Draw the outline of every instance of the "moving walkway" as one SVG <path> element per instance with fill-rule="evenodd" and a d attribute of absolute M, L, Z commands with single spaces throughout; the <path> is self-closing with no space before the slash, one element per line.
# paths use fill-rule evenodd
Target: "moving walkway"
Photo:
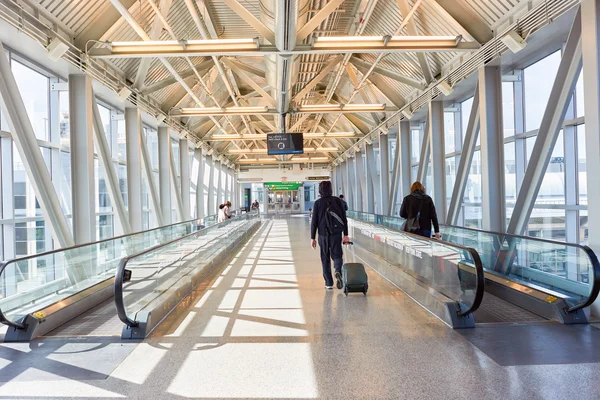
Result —
<path fill-rule="evenodd" d="M 389 279 L 399 287 L 421 285 L 427 288 L 427 293 L 446 296 L 446 301 L 453 301 L 468 309 L 475 322 L 480 323 L 556 321 L 567 324 L 588 322 L 587 307 L 595 301 L 600 291 L 600 264 L 594 252 L 587 246 L 513 235 L 495 233 L 453 226 L 441 226 L 442 241 L 438 241 L 413 235 L 401 230 L 405 219 L 352 211 L 348 213 L 355 242 L 378 257 L 386 260 L 403 274 L 411 276 L 410 284 L 406 279 L 399 282 Z M 470 321 L 456 325 L 454 321 L 442 318 L 450 325 L 456 327 L 473 326 Z M 423 295 L 417 301 L 429 309 L 429 296 Z"/>
<path fill-rule="evenodd" d="M 157 282 L 176 275 L 181 277 L 182 272 L 172 273 L 179 266 L 173 259 L 170 265 L 160 253 L 164 246 L 190 242 L 200 237 L 212 239 L 200 241 L 190 248 L 197 250 L 204 246 L 211 246 L 217 236 L 230 234 L 248 216 L 237 213 L 237 217 L 218 225 L 216 216 L 210 216 L 203 219 L 196 219 L 132 234 L 38 254 L 0 263 L 0 322 L 8 326 L 4 341 L 25 341 L 49 334 L 67 322 L 71 325 L 69 331 L 79 331 L 73 327 L 86 321 L 96 325 L 117 314 L 113 296 L 118 283 L 123 284 L 123 279 L 114 279 L 122 259 L 129 259 L 138 254 L 155 254 L 154 266 L 147 261 L 146 270 L 154 269 L 153 274 L 146 274 L 140 269 L 136 269 L 134 277 L 144 276 L 146 286 L 157 289 Z"/>

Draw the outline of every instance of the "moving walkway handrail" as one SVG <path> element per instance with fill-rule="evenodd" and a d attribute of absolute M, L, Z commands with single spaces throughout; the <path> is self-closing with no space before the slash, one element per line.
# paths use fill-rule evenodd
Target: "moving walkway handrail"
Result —
<path fill-rule="evenodd" d="M 160 249 L 186 239 L 202 231 L 215 226 L 226 224 L 233 219 L 236 219 L 240 217 L 234 217 L 230 219 L 199 230 L 177 238 L 171 241 L 154 246 L 138 253 L 127 256 L 121 259 L 115 273 L 114 290 L 114 298 L 118 316 L 123 323 L 132 328 L 137 327 L 139 323 L 129 318 L 125 309 L 123 286 L 124 280 L 125 268 L 129 262 L 129 261 Z M 258 215 L 254 213 L 247 213 L 242 216 Z"/>
<path fill-rule="evenodd" d="M 146 230 L 127 234 L 92 242 L 80 244 L 71 247 L 61 248 L 17 258 L 12 259 L 0 262 L 0 278 L 4 273 L 5 269 L 11 264 L 51 255 L 59 253 L 78 249 L 83 247 L 95 245 L 111 241 L 123 239 L 131 236 L 144 234 L 158 230 L 200 221 L 204 222 L 205 219 L 213 216 L 211 216 L 204 218 L 197 218 L 158 227 Z M 1 323 L 10 327 L 23 330 L 26 329 L 26 324 L 8 319 L 0 307 L 0 323 Z"/>
<path fill-rule="evenodd" d="M 593 279 L 589 296 L 585 301 L 570 307 L 565 311 L 572 312 L 588 307 L 593 304 L 600 294 L 600 262 L 596 254 L 589 246 L 576 243 L 561 242 L 559 241 L 513 234 L 488 231 L 469 227 L 463 227 L 452 225 L 440 225 L 440 227 L 446 227 L 454 229 L 460 229 L 487 234 L 495 235 L 503 239 L 506 237 L 526 240 L 534 242 L 539 242 L 562 246 L 566 246 L 580 249 L 589 257 L 592 268 Z"/>
<path fill-rule="evenodd" d="M 485 282 L 483 263 L 476 249 L 445 241 L 438 239 L 427 238 L 422 236 L 400 230 L 381 224 L 380 225 L 393 231 L 401 233 L 413 238 L 427 242 L 432 242 L 438 244 L 442 244 L 452 248 L 456 248 L 467 252 L 471 255 L 476 273 L 475 295 L 472 304 L 467 310 L 459 312 L 459 316 L 466 316 L 476 311 L 479 307 L 483 299 Z M 367 214 L 382 218 L 388 216 L 352 211 L 348 213 Z M 366 221 L 363 222 L 371 223 L 377 225 L 377 223 Z M 352 219 L 352 215 L 347 217 Z M 397 217 L 389 217 L 393 219 Z"/>

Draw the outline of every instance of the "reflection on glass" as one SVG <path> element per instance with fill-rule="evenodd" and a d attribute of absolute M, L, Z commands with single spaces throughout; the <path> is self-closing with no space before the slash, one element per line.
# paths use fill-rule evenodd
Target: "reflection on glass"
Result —
<path fill-rule="evenodd" d="M 29 118 L 37 138 L 45 141 L 49 141 L 49 79 L 45 76 L 41 74 L 13 59 L 11 64 L 12 70 Z"/>
<path fill-rule="evenodd" d="M 509 137 L 515 135 L 515 115 L 514 92 L 514 84 L 511 82 L 502 82 L 502 92 L 503 114 L 503 119 L 504 137 Z"/>
<path fill-rule="evenodd" d="M 539 128 L 550 94 L 552 86 L 549 82 L 554 82 L 557 73 L 561 58 L 561 52 L 558 51 L 524 69 L 524 80 L 525 112 L 526 131 L 531 131 Z"/>

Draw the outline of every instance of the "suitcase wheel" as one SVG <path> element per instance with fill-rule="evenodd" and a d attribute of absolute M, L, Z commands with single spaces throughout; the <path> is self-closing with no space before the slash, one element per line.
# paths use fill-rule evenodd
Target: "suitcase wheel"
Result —
<path fill-rule="evenodd" d="M 364 286 L 363 293 L 365 297 L 367 294 L 368 288 L 368 284 L 365 284 Z"/>

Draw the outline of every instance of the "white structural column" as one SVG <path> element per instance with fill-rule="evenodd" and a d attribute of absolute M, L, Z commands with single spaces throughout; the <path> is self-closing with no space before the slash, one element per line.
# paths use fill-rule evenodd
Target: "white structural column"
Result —
<path fill-rule="evenodd" d="M 380 194 L 379 213 L 383 215 L 388 214 L 389 210 L 390 181 L 389 164 L 389 135 L 381 133 L 379 135 L 379 144 L 380 178 Z"/>
<path fill-rule="evenodd" d="M 128 107 L 125 110 L 126 146 L 127 172 L 127 188 L 128 210 L 130 225 L 134 233 L 143 230 L 142 211 L 142 179 L 141 168 L 142 164 L 141 153 L 141 131 L 142 127 L 140 110 L 138 108 Z"/>
<path fill-rule="evenodd" d="M 427 189 L 432 191 L 434 203 L 436 207 L 438 218 L 441 222 L 445 220 L 447 207 L 446 204 L 446 184 L 445 161 L 445 152 L 444 111 L 443 102 L 439 101 L 432 101 L 429 103 L 428 124 L 429 128 L 428 132 L 429 138 L 431 161 L 432 188 Z"/>
<path fill-rule="evenodd" d="M 422 139 L 420 155 L 417 176 L 416 180 L 424 184 L 426 179 L 428 166 L 430 157 L 430 146 L 429 142 L 430 138 L 429 131 L 429 116 L 427 116 L 426 121 L 424 132 Z"/>
<path fill-rule="evenodd" d="M 190 168 L 189 141 L 186 139 L 181 139 L 179 144 L 180 150 L 180 172 L 181 182 L 180 186 L 182 202 L 182 220 L 187 221 L 191 219 L 190 189 L 191 183 Z"/>
<path fill-rule="evenodd" d="M 368 184 L 365 171 L 365 156 L 364 152 L 356 153 L 356 174 L 359 185 L 357 185 L 357 189 L 361 192 L 361 201 L 358 211 L 368 211 Z"/>
<path fill-rule="evenodd" d="M 0 41 L 0 103 L 3 114 L 13 135 L 13 139 L 33 188 L 38 201 L 54 238 L 60 247 L 69 247 L 75 245 L 65 216 L 62 210 L 48 170 L 38 145 L 34 130 L 28 116 L 24 103 L 13 75 L 3 46 Z"/>
<path fill-rule="evenodd" d="M 215 167 L 217 172 L 216 176 L 217 182 L 217 207 L 222 204 L 224 203 L 222 190 L 223 190 L 222 180 L 223 167 L 220 160 L 216 160 L 215 161 L 213 157 L 214 166 Z"/>
<path fill-rule="evenodd" d="M 104 173 L 104 177 L 110 199 L 123 233 L 128 235 L 132 232 L 124 202 L 119 186 L 119 182 L 112 159 L 109 145 L 101 118 L 96 100 L 92 95 L 93 109 L 93 117 L 95 140 L 96 147 L 100 165 Z"/>
<path fill-rule="evenodd" d="M 89 243 L 96 240 L 96 226 L 95 205 L 96 195 L 95 190 L 94 167 L 93 105 L 92 79 L 86 75 L 69 75 L 69 107 L 70 139 L 71 175 L 73 237 L 75 244 Z"/>
<path fill-rule="evenodd" d="M 206 216 L 205 203 L 204 183 L 205 167 L 205 161 L 204 156 L 201 149 L 196 149 L 194 152 L 194 157 L 196 161 L 198 166 L 198 170 L 196 180 L 196 207 L 197 213 L 196 218 L 202 218 Z"/>
<path fill-rule="evenodd" d="M 463 201 L 464 193 L 466 187 L 479 132 L 480 121 L 479 116 L 479 91 L 477 86 L 475 93 L 464 140 L 463 147 L 456 175 L 456 178 L 446 220 L 448 225 L 456 225 L 459 217 Z"/>
<path fill-rule="evenodd" d="M 368 197 L 368 213 L 376 213 L 378 209 L 377 206 L 378 204 L 376 198 L 380 191 L 380 182 L 379 178 L 377 174 L 376 166 L 376 162 L 373 145 L 366 145 L 366 159 L 367 177 L 368 181 L 367 185 L 369 190 Z"/>
<path fill-rule="evenodd" d="M 215 186 L 214 182 L 215 170 L 215 162 L 213 156 L 206 157 L 208 163 L 209 169 L 208 194 L 208 198 L 206 214 L 209 215 L 215 215 L 217 212 L 217 205 L 215 205 Z"/>
<path fill-rule="evenodd" d="M 411 145 L 412 147 L 411 138 L 410 122 L 406 120 L 400 122 L 399 131 L 399 146 L 401 150 L 400 157 L 399 181 L 401 192 L 400 198 L 402 198 L 410 193 L 411 181 Z"/>
<path fill-rule="evenodd" d="M 581 5 L 583 72 L 585 107 L 586 141 L 586 158 L 588 205 L 588 225 L 589 235 L 588 244 L 596 253 L 600 253 L 600 194 L 600 156 L 600 111 L 600 0 L 583 0 Z M 592 305 L 592 311 L 595 316 L 600 315 L 600 299 Z"/>
<path fill-rule="evenodd" d="M 158 226 L 163 226 L 164 222 L 161 209 L 160 208 L 160 203 L 159 196 L 154 179 L 152 166 L 146 141 L 146 139 L 142 133 L 141 138 L 141 152 L 143 163 L 143 169 L 147 190 L 157 223 Z"/>
<path fill-rule="evenodd" d="M 572 25 L 553 86 L 540 124 L 540 128 L 532 151 L 530 155 L 522 185 L 517 197 L 514 210 L 507 231 L 514 234 L 523 234 L 527 226 L 528 221 L 535 204 L 545 173 L 552 157 L 552 152 L 562 126 L 582 65 L 581 23 L 580 12 L 578 12 Z M 586 130 L 589 129 L 586 120 Z M 585 82 L 586 87 L 589 82 Z"/>
<path fill-rule="evenodd" d="M 481 138 L 482 188 L 482 221 L 483 229 L 498 232 L 506 231 L 505 210 L 504 152 L 503 135 L 501 68 L 494 66 L 484 66 L 479 71 L 480 132 Z"/>
<path fill-rule="evenodd" d="M 161 209 L 164 224 L 168 225 L 172 223 L 171 186 L 171 144 L 169 128 L 165 126 L 159 126 L 158 131 L 159 184 L 159 193 Z"/>

